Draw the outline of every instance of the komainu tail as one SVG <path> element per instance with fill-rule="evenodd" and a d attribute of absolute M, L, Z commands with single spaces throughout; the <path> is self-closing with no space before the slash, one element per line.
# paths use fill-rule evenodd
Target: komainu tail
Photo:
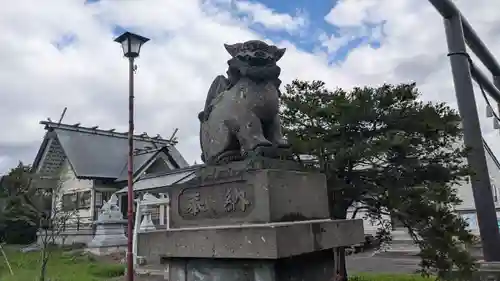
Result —
<path fill-rule="evenodd" d="M 205 103 L 204 110 L 198 114 L 198 119 L 202 122 L 207 120 L 209 116 L 211 109 L 211 103 L 214 98 L 220 93 L 226 90 L 229 84 L 229 80 L 225 77 L 222 75 L 218 75 L 214 80 L 211 85 L 207 94 L 206 100 Z"/>
<path fill-rule="evenodd" d="M 207 120 L 210 114 L 212 108 L 211 104 L 214 98 L 220 93 L 226 90 L 229 84 L 229 80 L 222 75 L 220 75 L 215 78 L 210 87 L 206 99 L 204 109 L 198 114 L 198 118 L 201 123 L 200 126 L 200 143 L 201 149 L 203 152 L 202 130 L 203 122 Z M 201 159 L 204 163 L 206 160 L 202 152 Z"/>

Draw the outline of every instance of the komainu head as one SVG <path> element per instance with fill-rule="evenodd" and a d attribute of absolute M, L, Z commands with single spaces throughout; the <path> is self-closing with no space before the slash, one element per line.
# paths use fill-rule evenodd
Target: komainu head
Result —
<path fill-rule="evenodd" d="M 261 66 L 265 65 L 274 64 L 281 59 L 285 52 L 286 48 L 278 48 L 273 45 L 269 45 L 263 41 L 257 40 L 251 40 L 243 43 L 238 43 L 230 45 L 224 44 L 225 48 L 232 57 L 235 58 L 252 66 Z"/>

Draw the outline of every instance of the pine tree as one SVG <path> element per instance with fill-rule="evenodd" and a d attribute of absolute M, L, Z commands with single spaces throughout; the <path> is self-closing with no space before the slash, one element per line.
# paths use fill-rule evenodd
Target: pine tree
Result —
<path fill-rule="evenodd" d="M 330 206 L 332 217 L 340 219 L 346 219 L 350 207 L 362 208 L 369 217 L 380 222 L 380 234 L 388 234 L 391 224 L 384 221 L 387 216 L 392 216 L 403 224 L 421 250 L 421 266 L 423 274 L 437 271 L 441 276 L 456 266 L 463 276 L 469 276 L 475 269 L 475 261 L 464 247 L 474 243 L 474 237 L 467 229 L 467 223 L 454 212 L 454 207 L 461 202 L 455 187 L 467 179 L 470 172 L 465 160 L 467 151 L 463 146 L 459 114 L 444 103 L 427 103 L 418 99 L 420 95 L 415 84 L 385 85 L 378 87 L 353 88 L 350 92 L 339 89 L 329 91 L 321 81 L 308 82 L 295 80 L 285 87 L 286 91 L 282 97 L 282 119 L 286 137 L 292 145 L 295 155 L 311 155 L 315 161 L 307 163 L 326 174 L 329 193 L 332 199 Z M 345 252 L 341 249 L 341 275 L 347 278 L 345 270 Z"/>

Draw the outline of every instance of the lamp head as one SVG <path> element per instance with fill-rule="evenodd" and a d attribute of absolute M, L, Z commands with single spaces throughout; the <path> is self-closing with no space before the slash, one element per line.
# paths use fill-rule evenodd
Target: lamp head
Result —
<path fill-rule="evenodd" d="M 130 58 L 135 58 L 139 56 L 140 50 L 143 44 L 150 40 L 149 39 L 145 37 L 129 32 L 125 32 L 114 40 L 116 42 L 120 43 L 122 46 L 123 52 L 125 57 Z"/>

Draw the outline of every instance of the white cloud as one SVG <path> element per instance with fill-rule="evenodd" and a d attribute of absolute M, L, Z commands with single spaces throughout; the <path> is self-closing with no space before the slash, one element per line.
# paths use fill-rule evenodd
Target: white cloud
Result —
<path fill-rule="evenodd" d="M 288 14 L 280 13 L 274 11 L 262 4 L 257 2 L 243 1 L 233 1 L 238 11 L 248 14 L 249 17 L 253 23 L 257 23 L 261 24 L 266 28 L 270 30 L 284 30 L 290 33 L 294 33 L 307 26 L 308 22 L 305 14 L 299 12 L 294 16 Z"/>
<path fill-rule="evenodd" d="M 44 132 L 38 122 L 49 117 L 56 120 L 65 106 L 69 107 L 64 121 L 70 123 L 81 122 L 85 127 L 99 124 L 101 128 L 115 128 L 119 131 L 125 131 L 127 124 L 127 62 L 122 56 L 120 46 L 113 41 L 112 30 L 117 24 L 152 38 L 142 49 L 141 57 L 137 60 L 138 70 L 136 77 L 136 109 L 137 131 L 168 136 L 179 126 L 180 150 L 191 163 L 199 157 L 198 126 L 197 113 L 202 109 L 208 88 L 216 75 L 225 73 L 229 56 L 223 47 L 223 43 L 232 43 L 252 39 L 265 39 L 260 35 L 250 30 L 245 23 L 232 17 L 231 12 L 195 1 L 159 0 L 147 0 L 147 5 L 138 5 L 136 1 L 103 1 L 90 5 L 84 5 L 83 1 L 51 0 L 52 5 L 38 5 L 33 1 L 16 1 L 0 11 L 0 31 L 4 39 L 0 45 L 0 60 L 4 64 L 0 73 L 2 116 L 0 125 L 7 133 L 0 141 L 0 155 L 13 165 L 20 159 L 31 163 Z M 284 28 L 291 28 L 297 19 L 291 15 L 290 23 L 283 14 L 266 13 L 261 6 L 251 6 L 263 24 L 267 22 L 266 15 L 271 15 L 272 25 L 284 24 Z M 74 43 L 59 51 L 53 44 L 69 34 L 75 38 Z M 311 56 L 298 51 L 290 50 L 284 63 L 294 56 Z M 316 61 L 325 72 L 333 71 L 320 61 Z M 284 75 L 295 77 L 287 66 Z"/>
<path fill-rule="evenodd" d="M 341 26 L 336 34 L 330 34 L 330 35 L 325 32 L 321 33 L 318 38 L 321 46 L 326 48 L 327 52 L 333 54 L 342 47 L 346 47 L 350 43 L 354 41 L 359 40 L 359 44 L 366 44 L 383 40 L 383 35 L 382 31 L 383 23 L 378 24 L 373 26 L 368 26 L 364 24 L 348 26 Z"/>
<path fill-rule="evenodd" d="M 377 17 L 375 16 L 373 12 L 377 7 L 380 4 L 378 0 L 355 0 L 343 1 L 341 0 L 336 3 L 334 8 L 325 16 L 325 20 L 329 23 L 335 25 L 342 26 L 353 25 L 357 25 L 362 22 L 373 22 L 377 21 Z"/>
<path fill-rule="evenodd" d="M 215 0 L 208 1 L 146 0 L 140 5 L 131 0 L 116 1 L 108 0 L 85 6 L 81 0 L 51 0 L 51 5 L 39 5 L 34 0 L 12 1 L 0 10 L 0 59 L 2 66 L 0 73 L 0 114 L 0 125 L 4 133 L 0 141 L 0 173 L 20 160 L 31 162 L 44 132 L 38 121 L 50 117 L 55 120 L 66 105 L 69 109 L 64 121 L 89 126 L 95 125 L 125 131 L 127 124 L 127 62 L 122 57 L 120 46 L 113 41 L 113 25 L 121 25 L 153 39 L 145 45 L 137 62 L 139 68 L 136 77 L 136 109 L 137 131 L 168 136 L 178 127 L 179 149 L 191 163 L 199 158 L 198 126 L 197 113 L 202 109 L 206 93 L 212 80 L 216 75 L 225 73 L 228 56 L 222 45 L 250 39 L 267 39 L 248 28 L 248 22 L 235 19 L 231 10 L 214 6 Z M 385 21 L 383 36 L 380 29 L 371 30 L 370 38 L 382 38 L 382 46 L 377 50 L 364 45 L 352 51 L 341 65 L 328 65 L 328 59 L 321 53 L 306 53 L 290 42 L 274 42 L 288 50 L 280 63 L 284 84 L 295 78 L 324 80 L 330 86 L 349 87 L 355 85 L 416 81 L 424 94 L 424 99 L 455 102 L 441 18 L 426 0 L 341 0 L 326 17 L 327 21 L 345 28 L 364 30 L 366 22 L 375 23 Z M 493 52 L 500 49 L 500 19 L 494 14 L 496 2 L 485 0 L 468 1 L 460 0 L 457 4 Z M 277 29 L 294 32 L 309 23 L 298 15 L 280 14 L 254 2 L 241 2 L 251 19 L 270 29 Z M 74 43 L 59 51 L 52 43 L 68 35 L 74 35 Z M 497 133 L 492 133 L 490 120 L 483 126 L 491 145 L 498 138 Z M 332 42 L 329 51 L 334 52 L 351 34 L 341 32 L 340 43 Z M 324 43 L 331 38 L 331 34 L 324 34 Z M 484 113 L 480 98 L 477 98 L 483 117 Z M 495 151 L 500 152 L 500 146 L 494 145 Z"/>
<path fill-rule="evenodd" d="M 440 15 L 428 1 L 414 0 L 395 1 L 389 0 L 340 0 L 324 19 L 328 22 L 342 28 L 363 27 L 367 23 L 385 22 L 382 40 L 382 46 L 375 50 L 366 45 L 352 51 L 340 69 L 356 77 L 356 82 L 363 84 L 379 84 L 384 81 L 391 82 L 399 82 L 416 81 L 423 94 L 423 99 L 427 100 L 448 102 L 456 108 L 456 101 L 448 58 L 446 57 L 447 49 L 444 32 L 443 21 Z M 491 11 L 500 9 L 500 3 L 487 0 L 468 1 L 464 0 L 456 0 L 456 4 L 492 52 L 500 49 L 500 19 Z M 483 132 L 487 141 L 492 147 L 496 154 L 500 156 L 500 148 L 498 144 L 498 132 L 493 131 L 491 121 L 484 118 L 485 104 L 478 88 L 476 87 L 476 96 Z"/>

